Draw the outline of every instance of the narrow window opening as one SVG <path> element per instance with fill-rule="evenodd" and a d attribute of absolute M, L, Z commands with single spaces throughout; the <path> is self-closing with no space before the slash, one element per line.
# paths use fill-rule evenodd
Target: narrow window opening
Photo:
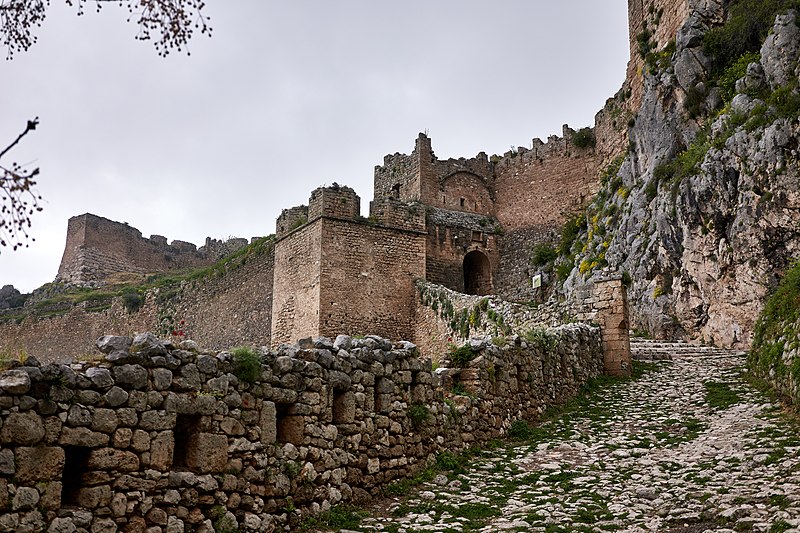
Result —
<path fill-rule="evenodd" d="M 65 458 L 62 477 L 62 489 L 61 502 L 62 506 L 78 506 L 79 495 L 80 491 L 83 487 L 83 476 L 88 472 L 88 464 L 91 448 L 78 446 L 64 446 Z"/>
<path fill-rule="evenodd" d="M 464 198 L 460 198 L 460 206 L 463 207 L 465 206 L 465 200 Z"/>
<path fill-rule="evenodd" d="M 399 198 L 400 196 L 400 184 L 395 184 L 392 188 L 392 196 L 395 198 Z"/>
<path fill-rule="evenodd" d="M 186 460 L 191 457 L 190 448 L 198 443 L 196 437 L 200 431 L 201 417 L 197 415 L 178 414 L 173 434 L 174 441 L 173 456 L 173 467 L 178 467 L 189 468 L 191 460 Z"/>
<path fill-rule="evenodd" d="M 303 440 L 305 427 L 304 418 L 305 417 L 291 414 L 293 404 L 283 403 L 276 403 L 276 442 L 283 444 L 289 443 L 297 445 L 301 445 Z"/>
<path fill-rule="evenodd" d="M 446 196 L 443 195 L 442 198 L 442 204 L 445 205 L 446 205 Z"/>
<path fill-rule="evenodd" d="M 377 385 L 374 389 L 374 410 L 376 413 L 380 413 L 384 411 L 384 408 L 382 396 L 379 392 Z"/>
<path fill-rule="evenodd" d="M 352 400 L 352 395 L 344 390 L 333 392 L 332 411 L 332 419 L 334 424 L 348 424 L 354 422 L 354 406 Z"/>

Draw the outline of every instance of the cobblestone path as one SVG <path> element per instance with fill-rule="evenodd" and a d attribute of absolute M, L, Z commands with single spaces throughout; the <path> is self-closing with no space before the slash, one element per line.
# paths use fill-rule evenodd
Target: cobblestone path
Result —
<path fill-rule="evenodd" d="M 523 444 L 483 452 L 460 474 L 443 475 L 392 501 L 362 521 L 357 531 L 413 532 L 570 531 L 654 531 L 677 532 L 725 531 L 800 532 L 800 429 L 782 416 L 779 406 L 741 380 L 742 354 L 728 354 L 697 357 L 683 355 L 657 364 L 636 381 L 612 383 L 579 408 L 536 429 Z"/>

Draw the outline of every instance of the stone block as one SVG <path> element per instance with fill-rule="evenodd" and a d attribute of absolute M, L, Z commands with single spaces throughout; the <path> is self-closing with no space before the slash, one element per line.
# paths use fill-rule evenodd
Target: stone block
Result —
<path fill-rule="evenodd" d="M 110 440 L 109 435 L 102 433 L 91 431 L 89 428 L 83 427 L 74 428 L 64 427 L 58 442 L 62 445 L 69 445 L 87 447 L 96 447 L 107 446 Z"/>
<path fill-rule="evenodd" d="M 163 431 L 156 436 L 151 442 L 150 451 L 150 468 L 164 472 L 168 471 L 172 465 L 174 449 L 174 439 L 172 431 Z"/>
<path fill-rule="evenodd" d="M 39 504 L 39 508 L 46 511 L 55 511 L 61 508 L 61 497 L 63 485 L 60 481 L 52 481 L 44 484 Z"/>
<path fill-rule="evenodd" d="M 113 433 L 119 424 L 119 420 L 114 410 L 101 408 L 94 409 L 94 413 L 91 422 L 91 429 L 105 433 Z"/>
<path fill-rule="evenodd" d="M 101 470 L 127 471 L 131 472 L 139 469 L 139 457 L 134 453 L 122 450 L 118 450 L 113 448 L 99 448 L 101 449 L 92 450 L 89 455 L 88 466 L 90 469 Z"/>
<path fill-rule="evenodd" d="M 39 492 L 35 488 L 25 487 L 18 487 L 15 495 L 12 501 L 12 511 L 25 511 L 34 509 L 39 502 L 40 498 Z"/>
<path fill-rule="evenodd" d="M 337 424 L 348 424 L 353 423 L 355 419 L 356 407 L 355 395 L 351 392 L 339 393 L 341 394 L 334 393 L 332 409 L 333 422 Z"/>
<path fill-rule="evenodd" d="M 89 509 L 95 509 L 99 507 L 103 507 L 109 505 L 112 497 L 112 491 L 110 486 L 106 485 L 80 488 L 77 492 L 76 499 L 76 503 L 80 506 Z"/>
<path fill-rule="evenodd" d="M 37 414 L 28 412 L 24 413 L 19 413 L 15 412 L 8 415 L 0 432 L 0 442 L 18 445 L 31 445 L 36 444 L 44 438 L 45 434 L 44 426 L 41 418 Z"/>
<path fill-rule="evenodd" d="M 168 413 L 165 411 L 146 411 L 141 414 L 140 418 L 139 427 L 144 430 L 151 431 L 159 431 L 171 429 L 175 427 L 177 416 L 175 413 Z"/>
<path fill-rule="evenodd" d="M 207 433 L 198 433 L 190 436 L 187 443 L 186 458 L 186 463 L 189 468 L 204 473 L 219 473 L 223 471 L 228 461 L 228 438 L 224 435 L 219 435 Z"/>
<path fill-rule="evenodd" d="M 277 430 L 276 423 L 276 408 L 274 402 L 264 401 L 261 408 L 260 425 L 261 430 L 260 437 L 262 444 L 274 444 L 276 441 L 276 434 Z"/>
<path fill-rule="evenodd" d="M 21 447 L 16 450 L 16 474 L 15 479 L 18 484 L 24 485 L 42 481 L 58 480 L 61 476 L 65 459 L 65 454 L 63 448 L 57 447 L 37 446 L 39 447 Z"/>
<path fill-rule="evenodd" d="M 31 380 L 29 374 L 23 370 L 19 369 L 11 369 L 0 374 L 0 390 L 13 395 L 20 395 L 25 394 L 31 389 Z"/>

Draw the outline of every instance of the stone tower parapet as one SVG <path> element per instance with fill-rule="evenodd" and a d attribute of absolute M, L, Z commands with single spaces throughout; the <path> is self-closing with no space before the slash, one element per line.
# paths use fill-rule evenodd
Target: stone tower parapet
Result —
<path fill-rule="evenodd" d="M 304 205 L 301 205 L 286 209 L 282 211 L 276 222 L 276 238 L 279 239 L 308 222 L 308 206 Z"/>
<path fill-rule="evenodd" d="M 396 198 L 390 197 L 376 198 L 370 205 L 370 218 L 380 225 L 394 228 L 424 232 L 426 227 L 425 206 L 417 202 L 405 202 Z"/>
<path fill-rule="evenodd" d="M 312 193 L 309 201 L 308 214 L 308 220 L 312 221 L 324 216 L 336 218 L 353 219 L 357 218 L 360 214 L 360 198 L 352 188 L 334 183 L 331 187 L 322 187 L 315 189 Z"/>

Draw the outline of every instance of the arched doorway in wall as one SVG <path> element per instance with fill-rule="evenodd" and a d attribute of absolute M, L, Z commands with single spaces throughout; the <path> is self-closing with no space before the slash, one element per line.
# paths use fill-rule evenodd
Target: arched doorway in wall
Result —
<path fill-rule="evenodd" d="M 482 295 L 492 294 L 492 290 L 491 269 L 488 257 L 481 251 L 475 250 L 466 254 L 463 261 L 464 285 L 464 290 L 465 294 Z"/>

